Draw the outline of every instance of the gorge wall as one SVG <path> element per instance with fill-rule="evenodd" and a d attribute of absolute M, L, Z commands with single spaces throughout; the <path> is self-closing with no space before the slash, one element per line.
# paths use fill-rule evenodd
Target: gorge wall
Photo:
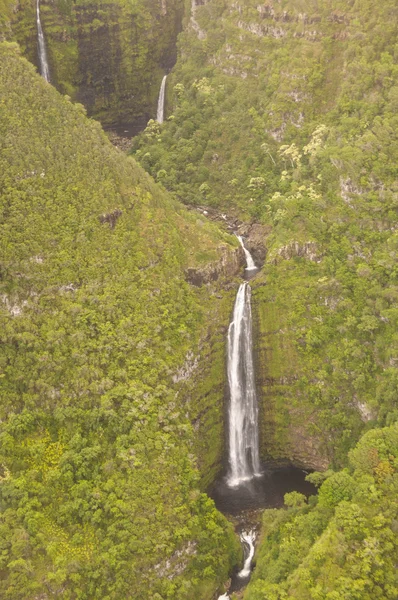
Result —
<path fill-rule="evenodd" d="M 140 0 L 132 4 L 118 0 L 111 2 L 73 2 L 69 0 L 56 0 L 50 3 L 41 2 L 41 19 L 47 47 L 53 85 L 62 93 L 83 104 L 90 115 L 98 119 L 105 127 L 110 127 L 127 136 L 143 128 L 148 120 L 156 115 L 156 102 L 162 76 L 175 64 L 177 36 L 181 29 L 184 10 L 184 0 Z M 7 23 L 0 27 L 0 37 L 17 41 L 20 45 L 24 55 L 33 64 L 38 65 L 35 4 L 27 0 L 23 0 L 17 4 L 12 3 Z"/>

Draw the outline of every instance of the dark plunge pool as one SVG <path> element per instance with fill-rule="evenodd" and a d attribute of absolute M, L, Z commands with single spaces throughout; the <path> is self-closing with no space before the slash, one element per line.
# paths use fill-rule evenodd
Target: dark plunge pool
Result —
<path fill-rule="evenodd" d="M 251 559 L 261 526 L 260 527 L 262 509 L 283 507 L 284 501 L 284 495 L 289 492 L 296 491 L 308 496 L 316 494 L 317 490 L 314 486 L 305 480 L 307 472 L 294 467 L 274 468 L 263 466 L 262 474 L 247 481 L 236 487 L 230 487 L 226 482 L 226 476 L 220 477 L 207 492 L 214 501 L 218 509 L 232 520 L 235 526 L 235 531 L 240 537 L 243 549 L 245 565 L 249 557 L 249 568 L 245 570 L 241 565 L 235 569 L 231 576 L 228 592 L 218 597 L 223 600 L 230 599 L 230 594 L 245 587 L 250 579 L 252 564 Z"/>
<path fill-rule="evenodd" d="M 209 496 L 214 500 L 217 507 L 223 514 L 237 515 L 243 511 L 264 508 L 275 508 L 283 506 L 284 494 L 293 491 L 300 492 L 307 496 L 316 494 L 316 487 L 304 480 L 308 472 L 294 467 L 272 468 L 264 466 L 262 475 L 254 478 L 237 487 L 229 487 L 224 477 L 219 478 L 208 491 Z"/>

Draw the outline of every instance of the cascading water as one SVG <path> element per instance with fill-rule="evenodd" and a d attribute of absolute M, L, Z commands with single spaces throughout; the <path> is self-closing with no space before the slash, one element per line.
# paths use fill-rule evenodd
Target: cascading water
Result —
<path fill-rule="evenodd" d="M 236 577 L 243 582 L 243 585 L 250 579 L 252 563 L 255 551 L 254 544 L 256 538 L 256 534 L 254 530 L 248 532 L 242 531 L 239 536 L 244 550 L 245 559 L 243 568 L 237 573 Z M 231 600 L 229 595 L 227 592 L 222 595 L 218 597 L 218 600 Z"/>
<path fill-rule="evenodd" d="M 157 110 L 157 122 L 161 124 L 164 120 L 164 115 L 165 95 L 165 91 L 167 75 L 165 75 L 162 80 L 162 81 L 159 94 Z"/>
<path fill-rule="evenodd" d="M 258 423 L 258 411 L 256 393 L 252 346 L 251 289 L 247 282 L 240 284 L 235 303 L 233 317 L 228 330 L 228 376 L 230 396 L 229 413 L 229 471 L 227 475 L 227 482 L 230 487 L 235 487 L 261 474 L 259 454 Z M 241 238 L 239 238 L 247 256 L 247 269 L 255 269 L 256 267 L 250 254 L 244 247 Z"/>
<path fill-rule="evenodd" d="M 48 82 L 50 82 L 50 74 L 46 48 L 44 36 L 40 18 L 40 6 L 39 4 L 40 0 L 37 0 L 36 11 L 37 28 L 38 36 L 38 49 L 39 67 L 40 73 L 44 79 Z"/>
<path fill-rule="evenodd" d="M 254 555 L 255 550 L 254 546 L 254 542 L 256 538 L 255 532 L 253 530 L 248 532 L 242 532 L 240 535 L 240 539 L 245 549 L 247 549 L 247 555 L 245 559 L 244 565 L 242 569 L 237 576 L 242 579 L 248 578 L 251 573 L 251 566 Z"/>
<path fill-rule="evenodd" d="M 258 268 L 255 264 L 253 259 L 250 253 L 246 248 L 244 245 L 242 237 L 240 235 L 236 235 L 242 247 L 245 254 L 246 264 L 246 269 L 244 270 L 249 271 L 258 270 Z"/>

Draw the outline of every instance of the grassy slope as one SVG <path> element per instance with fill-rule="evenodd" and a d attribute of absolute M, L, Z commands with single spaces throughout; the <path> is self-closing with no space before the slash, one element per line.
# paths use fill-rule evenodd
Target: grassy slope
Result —
<path fill-rule="evenodd" d="M 97 122 L 85 119 L 83 107 L 73 105 L 35 74 L 33 67 L 20 58 L 13 45 L 1 44 L 0 53 L 1 321 L 1 529 L 0 596 L 14 600 L 60 595 L 65 598 L 208 598 L 237 556 L 231 528 L 199 489 L 199 475 L 196 465 L 198 443 L 188 417 L 197 412 L 198 393 L 187 396 L 178 393 L 171 379 L 212 328 L 215 334 L 228 320 L 230 301 L 210 295 L 208 287 L 194 288 L 183 280 L 186 266 L 201 266 L 202 256 L 215 256 L 230 243 L 218 231 L 181 208 L 155 186 L 141 168 L 110 145 Z M 201 372 L 209 371 L 205 351 L 199 363 Z M 117 217 L 114 226 L 100 218 L 103 214 Z M 222 387 L 223 372 L 213 382 Z M 198 457 L 206 464 L 205 453 Z"/>

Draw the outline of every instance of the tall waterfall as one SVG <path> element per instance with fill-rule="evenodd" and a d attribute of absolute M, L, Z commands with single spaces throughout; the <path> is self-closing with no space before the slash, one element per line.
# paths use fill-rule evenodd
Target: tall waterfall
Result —
<path fill-rule="evenodd" d="M 165 91 L 167 75 L 165 75 L 162 80 L 162 81 L 159 94 L 157 110 L 157 122 L 161 124 L 164 120 L 164 116 L 165 96 Z"/>
<path fill-rule="evenodd" d="M 252 347 L 251 289 L 250 285 L 246 282 L 240 285 L 235 302 L 233 318 L 228 331 L 228 377 L 230 394 L 229 415 L 229 471 L 227 475 L 227 482 L 230 487 L 234 487 L 261 474 L 259 455 L 258 424 L 258 411 L 256 394 Z"/>
<path fill-rule="evenodd" d="M 39 4 L 40 0 L 37 0 L 36 11 L 36 15 L 38 38 L 38 49 L 39 65 L 40 73 L 47 82 L 50 82 L 50 74 L 46 48 L 45 43 L 43 31 L 41 24 L 40 15 L 40 6 Z"/>

